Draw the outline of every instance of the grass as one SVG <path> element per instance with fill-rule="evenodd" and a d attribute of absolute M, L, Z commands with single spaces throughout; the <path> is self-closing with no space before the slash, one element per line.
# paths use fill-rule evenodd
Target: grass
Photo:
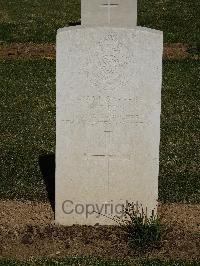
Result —
<path fill-rule="evenodd" d="M 80 21 L 80 0 L 45 0 L 1 0 L 0 5 L 0 41 L 5 42 L 55 42 L 56 30 L 67 25 L 71 22 L 75 22 Z M 165 42 L 169 42 L 200 43 L 200 22 L 199 17 L 200 1 L 192 0 L 188 1 L 182 0 L 162 0 L 158 1 L 148 0 L 140 0 L 138 3 L 138 25 L 154 28 L 164 31 L 164 38 Z"/>
<path fill-rule="evenodd" d="M 164 69 L 162 93 L 162 105 L 161 128 L 160 164 L 159 189 L 159 198 L 165 202 L 188 202 L 192 203 L 196 202 L 200 202 L 200 175 L 199 168 L 200 146 L 199 128 L 200 128 L 199 110 L 200 88 L 199 73 L 200 69 L 200 65 L 198 61 L 166 61 L 164 64 Z"/>
<path fill-rule="evenodd" d="M 55 145 L 55 61 L 42 59 L 29 61 L 20 59 L 22 60 L 4 60 L 0 61 L 0 75 L 2 78 L 0 82 L 0 94 L 1 98 L 0 111 L 1 115 L 0 120 L 1 127 L 0 142 L 0 198 L 5 199 L 46 200 L 47 198 L 45 187 L 39 164 L 39 159 L 42 155 L 54 153 Z M 200 96 L 199 77 L 200 66 L 198 61 L 165 61 L 164 66 L 162 97 L 161 145 L 160 160 L 159 193 L 160 200 L 167 202 L 188 202 L 195 203 L 200 202 L 200 187 L 199 164 L 198 160 L 200 151 L 199 128 L 200 128 L 199 117 L 199 100 Z"/>
<path fill-rule="evenodd" d="M 43 181 L 39 166 L 39 157 L 44 154 L 48 154 L 54 152 L 55 142 L 55 62 L 46 60 L 24 61 L 19 60 L 13 61 L 1 61 L 0 66 L 0 71 L 2 78 L 0 85 L 1 104 L 0 110 L 1 114 L 0 157 L 1 166 L 0 171 L 0 193 L 1 197 L 6 198 L 35 199 L 42 199 L 46 198 L 45 190 Z"/>
<path fill-rule="evenodd" d="M 40 265 L 47 266 L 55 266 L 59 265 L 66 266 L 76 266 L 74 265 L 80 266 L 78 265 L 87 266 L 108 266 L 106 265 L 115 266 L 124 266 L 128 265 L 127 263 L 118 261 L 106 261 L 101 259 L 89 258 L 66 258 L 64 259 L 49 259 L 33 261 L 27 261 L 22 262 L 14 260 L 3 260 L 1 265 L 1 259 L 0 262 L 0 266 L 16 266 L 14 265 L 21 266 L 42 266 Z"/>
<path fill-rule="evenodd" d="M 90 258 L 67 258 L 63 259 L 50 259 L 22 261 L 5 259 L 0 259 L 0 266 L 43 266 L 76 266 L 74 265 L 81 266 L 199 266 L 200 264 L 200 260 L 195 259 L 193 260 L 188 261 L 178 260 L 155 260 L 151 259 L 147 260 L 127 261 L 118 261 L 110 260 L 108 261 L 100 259 Z"/>
<path fill-rule="evenodd" d="M 121 261 L 123 260 L 106 260 L 95 258 L 90 257 L 86 258 L 80 258 L 75 258 L 53 259 L 32 260 L 26 261 L 22 261 L 7 259 L 0 259 L 0 266 L 76 266 L 74 265 L 81 266 L 199 266 L 200 264 L 200 260 L 196 259 L 190 260 L 168 260 L 152 259 Z"/>
<path fill-rule="evenodd" d="M 197 258 L 195 261 L 195 259 L 188 261 L 184 260 L 186 261 L 180 260 L 158 260 L 160 259 L 156 260 L 150 259 L 149 260 L 145 260 L 138 265 L 145 266 L 199 266 L 200 264 L 200 262 Z"/>
<path fill-rule="evenodd" d="M 200 2 L 193 0 L 188 1 L 182 0 L 162 0 L 158 1 L 152 0 L 139 0 L 138 3 L 139 12 L 138 15 L 138 23 L 139 25 L 157 29 L 164 31 L 164 42 L 172 42 L 195 43 L 200 43 L 200 21 L 199 16 Z"/>
<path fill-rule="evenodd" d="M 71 21 L 77 21 L 80 17 L 80 1 L 74 0 L 31 0 L 1 0 L 0 8 L 1 12 L 0 27 L 1 31 L 0 36 L 0 40 L 8 42 L 27 42 L 31 41 L 36 42 L 51 42 L 55 41 L 56 31 L 59 28 L 67 25 Z"/>

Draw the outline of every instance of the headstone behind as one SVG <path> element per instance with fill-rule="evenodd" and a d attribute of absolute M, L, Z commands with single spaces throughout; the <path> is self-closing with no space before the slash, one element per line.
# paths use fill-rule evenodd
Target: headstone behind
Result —
<path fill-rule="evenodd" d="M 56 221 L 60 224 L 66 225 L 79 224 L 111 224 L 115 222 L 107 217 L 113 217 L 120 214 L 120 206 L 126 202 L 139 202 L 150 211 L 156 209 L 158 194 L 159 150 L 160 130 L 161 92 L 162 70 L 162 32 L 139 27 L 132 29 L 102 27 L 95 28 L 71 27 L 58 30 L 57 38 L 57 127 L 56 156 Z"/>
<path fill-rule="evenodd" d="M 81 24 L 84 26 L 108 26 L 121 27 L 132 28 L 136 26 L 137 24 L 137 0 L 82 0 L 81 3 Z"/>

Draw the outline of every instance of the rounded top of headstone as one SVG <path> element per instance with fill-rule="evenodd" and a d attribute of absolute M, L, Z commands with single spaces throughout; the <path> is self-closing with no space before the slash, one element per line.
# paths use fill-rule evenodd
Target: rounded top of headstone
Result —
<path fill-rule="evenodd" d="M 112 31 L 110 30 L 117 31 L 126 31 L 131 33 L 136 32 L 140 32 L 159 35 L 163 36 L 163 31 L 153 29 L 145 27 L 138 26 L 134 28 L 130 29 L 121 27 L 117 27 L 99 26 L 94 26 L 88 27 L 80 25 L 76 26 L 64 27 L 57 30 L 57 34 L 64 32 L 77 30 L 94 31 L 94 30 L 99 31 Z"/>

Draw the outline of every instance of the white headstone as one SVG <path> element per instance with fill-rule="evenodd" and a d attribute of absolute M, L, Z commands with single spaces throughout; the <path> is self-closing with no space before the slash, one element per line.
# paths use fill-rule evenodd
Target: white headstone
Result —
<path fill-rule="evenodd" d="M 162 57 L 163 39 L 162 32 L 139 27 L 133 29 L 101 27 L 87 28 L 79 26 L 60 29 L 57 35 L 57 122 L 56 161 L 56 221 L 60 224 L 66 225 L 79 224 L 114 224 L 113 220 L 107 217 L 119 216 L 124 202 L 139 202 L 150 211 L 156 209 L 158 194 L 159 150 L 160 132 L 161 90 L 162 74 Z"/>
<path fill-rule="evenodd" d="M 82 0 L 81 3 L 81 24 L 84 26 L 108 26 L 121 27 L 132 28 L 136 26 L 137 24 L 137 0 Z"/>

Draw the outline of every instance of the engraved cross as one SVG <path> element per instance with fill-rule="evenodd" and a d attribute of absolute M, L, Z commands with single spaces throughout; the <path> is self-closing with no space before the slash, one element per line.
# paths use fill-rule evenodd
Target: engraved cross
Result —
<path fill-rule="evenodd" d="M 101 7 L 107 8 L 108 12 L 108 24 L 112 23 L 111 22 L 111 8 L 116 7 L 118 7 L 120 5 L 116 3 L 111 3 L 111 0 L 107 0 L 107 3 L 101 5 Z"/>
<path fill-rule="evenodd" d="M 110 143 L 111 137 L 111 135 L 112 131 L 110 130 L 105 130 L 104 133 L 105 133 L 106 143 L 106 150 L 104 154 L 94 154 L 91 156 L 96 157 L 101 157 L 106 159 L 107 163 L 107 185 L 108 191 L 109 193 L 110 183 L 110 159 L 114 157 L 116 155 L 112 155 L 109 150 Z"/>

